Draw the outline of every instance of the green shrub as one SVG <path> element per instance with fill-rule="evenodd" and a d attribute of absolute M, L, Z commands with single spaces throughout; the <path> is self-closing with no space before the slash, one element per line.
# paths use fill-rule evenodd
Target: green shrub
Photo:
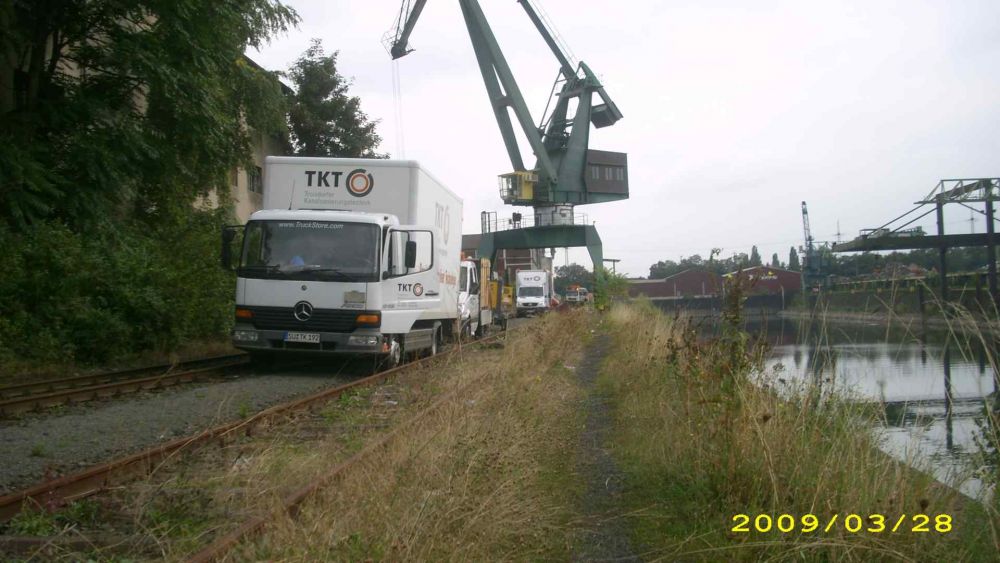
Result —
<path fill-rule="evenodd" d="M 101 225 L 80 235 L 57 221 L 38 223 L 16 233 L 0 226 L 0 248 L 4 248 L 4 267 L 0 282 L 0 365 L 16 360 L 95 363 L 146 350 L 168 351 L 189 340 L 209 338 L 226 334 L 232 314 L 232 276 L 218 267 L 218 236 L 222 213 L 193 211 L 154 228 L 138 224 Z"/>

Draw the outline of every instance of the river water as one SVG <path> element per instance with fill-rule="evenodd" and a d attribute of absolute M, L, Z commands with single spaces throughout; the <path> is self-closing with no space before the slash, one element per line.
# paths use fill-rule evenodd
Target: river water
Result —
<path fill-rule="evenodd" d="M 834 392 L 881 405 L 885 413 L 881 427 L 874 430 L 881 436 L 880 447 L 894 457 L 933 475 L 940 481 L 975 499 L 991 493 L 974 474 L 983 465 L 977 440 L 981 433 L 983 407 L 997 398 L 997 378 L 982 344 L 973 338 L 881 325 L 814 323 L 803 321 L 779 320 L 748 325 L 748 330 L 765 338 L 773 346 L 766 366 L 781 377 L 821 386 L 824 392 Z"/>

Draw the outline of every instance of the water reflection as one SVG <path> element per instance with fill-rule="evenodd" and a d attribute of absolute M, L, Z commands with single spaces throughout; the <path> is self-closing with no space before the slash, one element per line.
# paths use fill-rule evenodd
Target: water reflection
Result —
<path fill-rule="evenodd" d="M 899 329 L 859 325 L 816 325 L 808 322 L 773 321 L 748 325 L 748 329 L 773 345 L 768 367 L 781 366 L 785 377 L 812 384 L 823 393 L 834 392 L 861 400 L 881 403 L 884 411 L 881 446 L 884 451 L 931 474 L 971 496 L 983 494 L 983 486 L 970 470 L 979 460 L 976 438 L 984 407 L 996 401 L 998 384 L 989 354 L 980 341 L 957 338 L 949 334 L 915 333 L 906 327 Z"/>

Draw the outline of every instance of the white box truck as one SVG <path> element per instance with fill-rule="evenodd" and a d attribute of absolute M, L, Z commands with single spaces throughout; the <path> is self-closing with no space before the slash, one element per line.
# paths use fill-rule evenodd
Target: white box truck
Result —
<path fill-rule="evenodd" d="M 542 313 L 548 310 L 551 294 L 550 273 L 543 270 L 521 270 L 516 273 L 516 313 L 518 317 L 528 315 Z"/>
<path fill-rule="evenodd" d="M 265 165 L 264 208 L 254 213 L 245 226 L 228 230 L 223 234 L 223 263 L 236 268 L 237 276 L 234 345 L 261 359 L 277 353 L 296 352 L 379 356 L 388 366 L 400 363 L 404 353 L 436 352 L 440 344 L 464 330 L 475 333 L 479 328 L 476 264 L 461 262 L 462 201 L 414 161 L 293 157 L 267 157 Z M 243 235 L 238 257 L 233 255 L 234 239 L 241 228 Z"/>

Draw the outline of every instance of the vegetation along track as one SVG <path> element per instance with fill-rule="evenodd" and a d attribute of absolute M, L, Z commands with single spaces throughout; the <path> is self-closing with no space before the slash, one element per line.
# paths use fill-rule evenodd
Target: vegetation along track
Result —
<path fill-rule="evenodd" d="M 377 385 L 388 380 L 401 372 L 450 356 L 462 348 L 456 347 L 447 352 L 419 360 L 342 385 L 327 389 L 293 401 L 271 407 L 245 418 L 201 431 L 195 434 L 171 441 L 119 459 L 98 465 L 77 473 L 46 481 L 32 487 L 0 497 L 0 523 L 9 521 L 23 510 L 38 509 L 51 510 L 68 505 L 86 497 L 110 490 L 128 479 L 151 473 L 165 462 L 196 450 L 200 446 L 215 442 L 224 443 L 226 439 L 242 435 L 249 435 L 260 426 L 266 426 L 282 418 L 312 409 L 358 389 Z M 0 551 L 18 551 L 38 544 L 38 539 L 6 537 L 0 540 Z M 498 335 L 472 343 L 476 345 L 492 341 L 502 335 Z"/>
<path fill-rule="evenodd" d="M 0 387 L 0 416 L 6 417 L 68 403 L 80 402 L 144 390 L 154 389 L 189 382 L 249 363 L 246 354 L 232 354 L 188 361 L 178 364 L 168 364 L 88 375 L 18 384 Z"/>

